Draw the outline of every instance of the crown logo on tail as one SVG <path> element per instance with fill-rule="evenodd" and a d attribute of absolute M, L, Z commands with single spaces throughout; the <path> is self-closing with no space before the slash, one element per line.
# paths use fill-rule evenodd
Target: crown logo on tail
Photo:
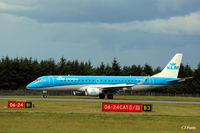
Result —
<path fill-rule="evenodd" d="M 177 64 L 175 63 L 170 63 L 171 66 L 175 66 Z"/>

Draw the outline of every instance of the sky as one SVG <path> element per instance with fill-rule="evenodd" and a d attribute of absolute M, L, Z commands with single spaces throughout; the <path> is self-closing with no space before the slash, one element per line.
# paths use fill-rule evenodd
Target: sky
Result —
<path fill-rule="evenodd" d="M 184 65 L 189 64 L 194 70 L 200 62 L 200 0 L 0 0 L 0 58 L 7 56 L 14 58 L 17 57 L 32 57 L 39 60 L 52 58 L 58 61 L 62 57 L 71 60 L 88 61 L 90 60 L 93 66 L 97 66 L 102 62 L 111 64 L 115 56 L 121 66 L 138 65 L 143 65 L 146 63 L 154 67 L 160 66 L 163 68 L 176 53 L 183 53 L 183 59 L 182 61 Z"/>

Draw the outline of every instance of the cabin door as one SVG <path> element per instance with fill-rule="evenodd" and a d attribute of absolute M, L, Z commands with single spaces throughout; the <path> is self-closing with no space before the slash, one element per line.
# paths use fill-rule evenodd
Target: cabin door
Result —
<path fill-rule="evenodd" d="M 52 86 L 54 86 L 54 78 L 51 76 L 49 76 L 49 84 L 50 88 Z"/>

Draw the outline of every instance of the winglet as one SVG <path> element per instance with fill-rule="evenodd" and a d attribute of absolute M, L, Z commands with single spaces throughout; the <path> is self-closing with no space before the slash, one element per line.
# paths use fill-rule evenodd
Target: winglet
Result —
<path fill-rule="evenodd" d="M 137 84 L 138 85 L 142 85 L 144 83 L 147 78 L 147 75 L 142 81 Z"/>

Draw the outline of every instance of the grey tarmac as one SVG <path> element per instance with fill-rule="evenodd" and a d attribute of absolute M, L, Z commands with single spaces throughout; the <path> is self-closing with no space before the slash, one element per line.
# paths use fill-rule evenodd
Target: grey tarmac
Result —
<path fill-rule="evenodd" d="M 147 100 L 143 99 L 145 100 L 131 99 L 111 99 L 113 100 L 108 99 L 104 99 L 88 98 L 50 98 L 46 97 L 48 98 L 32 97 L 0 97 L 0 99 L 9 100 L 41 100 L 58 101 L 89 101 L 106 102 L 130 102 L 135 103 L 133 102 L 142 103 L 177 103 L 184 104 L 182 103 L 189 104 L 200 104 L 200 101 L 185 101 L 169 100 Z"/>

